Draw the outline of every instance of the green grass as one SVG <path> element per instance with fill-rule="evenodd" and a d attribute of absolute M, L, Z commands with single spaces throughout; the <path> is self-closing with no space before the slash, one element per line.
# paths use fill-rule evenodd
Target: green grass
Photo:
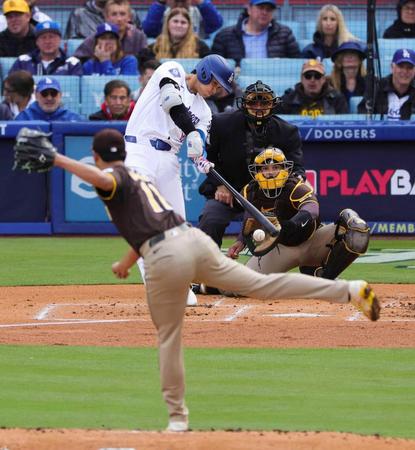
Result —
<path fill-rule="evenodd" d="M 133 269 L 130 277 L 126 280 L 116 280 L 111 271 L 111 264 L 122 256 L 127 249 L 127 245 L 120 237 L 38 237 L 34 238 L 22 237 L 2 237 L 0 241 L 0 286 L 27 285 L 47 285 L 137 283 L 142 281 L 137 270 Z M 406 269 L 407 265 L 415 266 L 415 260 L 409 261 L 378 264 L 354 264 L 343 273 L 342 277 L 348 279 L 366 279 L 370 282 L 401 283 L 413 283 L 415 279 L 415 270 Z M 368 251 L 376 251 L 384 249 L 415 249 L 415 240 L 372 240 Z M 234 239 L 226 239 L 223 246 L 229 246 Z M 247 259 L 241 257 L 241 262 Z"/>
<path fill-rule="evenodd" d="M 185 353 L 187 380 L 187 400 L 191 413 L 191 425 L 193 429 L 222 429 L 235 428 L 269 430 L 331 430 L 398 437 L 415 438 L 415 376 L 415 349 L 187 349 Z M 147 348 L 6 346 L 0 346 L 1 373 L 0 378 L 0 427 L 42 427 L 150 429 L 163 429 L 167 421 L 167 414 L 160 394 L 156 350 Z"/>

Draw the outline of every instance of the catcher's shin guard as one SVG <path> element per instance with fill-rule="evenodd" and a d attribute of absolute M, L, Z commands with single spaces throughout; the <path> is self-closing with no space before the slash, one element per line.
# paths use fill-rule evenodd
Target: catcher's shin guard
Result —
<path fill-rule="evenodd" d="M 351 209 L 345 209 L 340 212 L 339 218 L 336 223 L 335 242 L 324 264 L 322 273 L 317 276 L 329 279 L 334 279 L 348 267 L 352 264 L 355 259 L 367 251 L 370 235 L 370 230 L 367 224 L 356 212 Z"/>

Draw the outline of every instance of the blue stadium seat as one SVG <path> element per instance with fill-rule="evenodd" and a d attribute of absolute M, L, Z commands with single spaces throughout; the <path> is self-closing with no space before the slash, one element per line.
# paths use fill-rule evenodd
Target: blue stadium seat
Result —
<path fill-rule="evenodd" d="M 191 72 L 195 67 L 200 60 L 199 58 L 176 58 L 175 61 L 179 62 L 184 68 L 186 72 L 187 73 L 191 73 Z M 164 58 L 160 60 L 163 63 L 170 60 L 172 60 L 168 58 Z"/>
<path fill-rule="evenodd" d="M 260 77 L 262 82 L 270 86 L 278 96 L 282 96 L 287 89 L 293 87 L 296 83 L 298 79 L 291 77 L 281 77 L 265 76 Z M 256 76 L 246 76 L 242 75 L 238 77 L 238 82 L 241 88 L 244 89 L 249 85 L 256 82 L 259 78 Z"/>
<path fill-rule="evenodd" d="M 62 90 L 62 100 L 64 107 L 76 113 L 80 113 L 80 77 L 73 75 L 66 75 L 64 76 L 51 76 L 58 80 L 61 86 Z M 35 83 L 45 76 L 34 76 Z"/>
<path fill-rule="evenodd" d="M 409 39 L 410 38 L 394 39 L 385 39 L 381 38 L 383 39 L 378 39 L 379 51 L 381 60 L 385 60 L 390 63 L 392 59 L 394 53 L 397 49 L 406 48 L 410 49 L 415 50 L 415 38 Z"/>
<path fill-rule="evenodd" d="M 186 72 L 187 73 L 191 73 L 195 68 L 197 64 L 200 60 L 199 58 L 176 58 L 175 60 L 183 66 Z M 235 66 L 235 61 L 232 59 L 227 59 L 228 63 L 230 64 L 232 68 Z M 168 58 L 164 58 L 159 60 L 162 62 L 163 63 L 170 60 L 172 60 Z"/>
<path fill-rule="evenodd" d="M 0 57 L 0 75 L 2 80 L 6 77 L 7 77 L 9 71 L 12 65 L 13 65 L 17 58 L 15 57 Z"/>
<path fill-rule="evenodd" d="M 127 82 L 132 91 L 139 89 L 139 81 L 137 76 L 133 76 L 121 75 L 116 77 L 114 76 L 100 76 L 92 75 L 90 76 L 85 76 L 81 77 L 81 98 L 82 102 L 81 109 L 81 114 L 87 118 L 89 115 L 100 109 L 102 103 L 104 99 L 104 88 L 106 83 L 112 80 L 117 79 Z"/>
<path fill-rule="evenodd" d="M 361 96 L 353 96 L 355 97 L 351 97 L 349 101 L 349 105 L 350 113 L 353 114 L 357 114 L 358 112 L 357 108 L 359 103 L 362 101 L 363 97 Z"/>
<path fill-rule="evenodd" d="M 297 39 L 297 41 L 299 45 L 301 51 L 309 44 L 311 43 L 311 40 L 307 38 L 305 39 Z"/>
<path fill-rule="evenodd" d="M 68 39 L 66 43 L 66 51 L 68 56 L 72 56 L 75 52 L 76 50 L 79 46 L 84 40 L 82 39 Z"/>
<path fill-rule="evenodd" d="M 302 32 L 303 28 L 301 24 L 300 26 L 300 23 L 296 21 L 290 21 L 282 20 L 278 22 L 289 27 L 292 31 L 297 40 L 302 37 L 303 37 L 303 33 Z"/>
<path fill-rule="evenodd" d="M 306 59 L 286 58 L 246 58 L 241 61 L 241 75 L 252 77 L 273 77 L 277 78 L 284 77 L 291 77 L 295 80 L 299 80 L 301 72 L 301 68 Z"/>
<path fill-rule="evenodd" d="M 305 24 L 305 33 L 304 38 L 309 39 L 310 44 L 312 41 L 313 35 L 316 30 L 316 20 L 307 20 Z"/>
<path fill-rule="evenodd" d="M 357 19 L 355 20 L 347 20 L 346 24 L 350 32 L 358 38 L 366 42 L 367 40 L 367 20 Z"/>

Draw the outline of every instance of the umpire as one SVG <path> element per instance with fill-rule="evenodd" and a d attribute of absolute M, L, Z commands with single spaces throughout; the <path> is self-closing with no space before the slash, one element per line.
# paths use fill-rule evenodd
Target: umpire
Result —
<path fill-rule="evenodd" d="M 215 168 L 233 187 L 239 191 L 251 180 L 247 165 L 253 163 L 254 158 L 268 146 L 276 147 L 282 150 L 288 159 L 294 162 L 293 173 L 298 176 L 305 178 L 301 138 L 297 127 L 284 121 L 275 115 L 275 111 L 279 103 L 279 99 L 269 86 L 259 80 L 246 88 L 243 97 L 239 98 L 237 102 L 238 110 L 214 115 L 210 135 L 210 144 L 207 150 L 207 159 L 215 164 Z M 208 174 L 207 178 L 200 186 L 199 191 L 207 200 L 199 220 L 199 228 L 206 233 L 221 247 L 223 237 L 226 229 L 232 220 L 242 220 L 242 210 L 238 204 L 234 204 L 232 194 L 212 176 Z"/>

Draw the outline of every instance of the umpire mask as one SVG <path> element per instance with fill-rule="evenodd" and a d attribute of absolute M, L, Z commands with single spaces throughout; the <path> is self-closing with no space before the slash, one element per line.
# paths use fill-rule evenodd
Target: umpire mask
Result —
<path fill-rule="evenodd" d="M 253 129 L 260 134 L 260 131 L 275 112 L 280 102 L 280 98 L 275 94 L 271 87 L 258 80 L 253 84 L 249 85 L 246 89 L 242 97 L 237 99 L 237 107 L 243 111 L 250 124 L 253 125 Z"/>

